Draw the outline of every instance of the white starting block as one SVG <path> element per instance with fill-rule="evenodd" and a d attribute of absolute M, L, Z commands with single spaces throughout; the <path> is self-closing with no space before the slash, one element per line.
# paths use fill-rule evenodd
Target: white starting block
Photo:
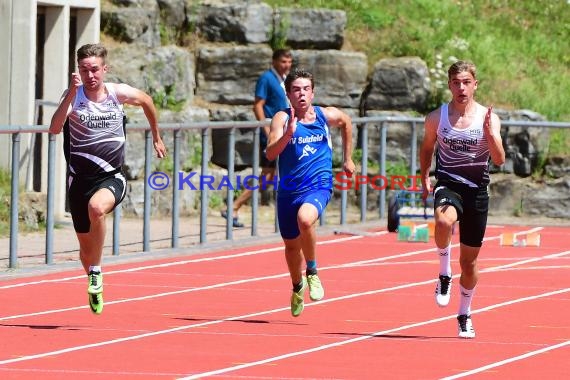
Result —
<path fill-rule="evenodd" d="M 511 232 L 507 233 L 502 233 L 500 236 L 500 246 L 516 246 L 520 247 L 529 246 L 534 246 L 536 247 L 540 246 L 541 238 L 540 234 L 535 232 L 526 234 L 514 233 Z"/>

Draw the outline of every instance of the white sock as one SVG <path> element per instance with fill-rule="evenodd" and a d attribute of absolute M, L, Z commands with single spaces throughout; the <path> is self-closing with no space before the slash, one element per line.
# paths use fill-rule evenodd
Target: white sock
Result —
<path fill-rule="evenodd" d="M 475 288 L 471 289 L 472 290 L 466 289 L 460 284 L 460 302 L 458 315 L 470 315 L 471 313 L 471 303 L 475 290 Z"/>
<path fill-rule="evenodd" d="M 89 268 L 89 272 L 96 272 L 101 273 L 101 266 L 90 266 Z"/>
<path fill-rule="evenodd" d="M 452 272 L 451 271 L 451 244 L 446 247 L 447 248 L 439 249 L 438 250 L 439 257 L 440 263 L 440 275 L 444 275 L 452 277 L 451 276 Z"/>

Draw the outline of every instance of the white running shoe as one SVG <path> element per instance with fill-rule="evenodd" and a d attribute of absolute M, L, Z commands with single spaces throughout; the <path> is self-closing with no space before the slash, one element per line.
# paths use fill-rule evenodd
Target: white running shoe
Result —
<path fill-rule="evenodd" d="M 458 315 L 457 319 L 458 321 L 458 335 L 460 338 L 464 338 L 469 339 L 475 338 L 475 331 L 472 324 L 471 316 L 469 315 Z"/>
<path fill-rule="evenodd" d="M 452 280 L 451 276 L 440 275 L 436 286 L 435 295 L 435 299 L 438 306 L 443 307 L 447 306 L 449 304 L 451 292 L 451 284 Z"/>

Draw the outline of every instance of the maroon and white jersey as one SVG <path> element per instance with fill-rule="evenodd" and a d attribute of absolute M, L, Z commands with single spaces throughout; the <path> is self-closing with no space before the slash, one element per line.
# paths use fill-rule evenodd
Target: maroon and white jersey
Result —
<path fill-rule="evenodd" d="M 457 182 L 462 183 L 475 188 L 487 186 L 489 183 L 489 169 L 488 162 L 490 154 L 487 140 L 484 136 L 483 131 L 483 124 L 486 112 L 486 108 L 478 106 L 476 114 L 473 119 L 474 121 L 468 128 L 460 129 L 453 128 L 450 124 L 448 116 L 448 103 L 441 106 L 439 126 L 437 132 L 437 140 L 438 146 L 436 154 L 436 170 L 435 175 L 438 180 Z"/>
<path fill-rule="evenodd" d="M 94 176 L 108 172 L 112 172 L 122 167 L 124 161 L 125 133 L 123 122 L 123 108 L 117 98 L 112 84 L 104 84 L 109 95 L 103 102 L 93 102 L 85 96 L 83 85 L 79 87 L 69 116 L 70 150 L 69 168 L 72 175 L 83 176 Z"/>

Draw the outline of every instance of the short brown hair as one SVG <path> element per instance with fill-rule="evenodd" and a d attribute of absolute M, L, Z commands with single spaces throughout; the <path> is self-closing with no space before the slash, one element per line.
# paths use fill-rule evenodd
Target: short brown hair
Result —
<path fill-rule="evenodd" d="M 311 88 L 315 89 L 314 88 L 314 79 L 313 74 L 306 70 L 298 68 L 296 68 L 290 72 L 287 76 L 285 80 L 285 86 L 286 92 L 290 92 L 291 88 L 292 82 L 299 78 L 305 78 L 310 80 L 311 84 Z"/>
<path fill-rule="evenodd" d="M 95 57 L 102 58 L 104 64 L 107 56 L 107 49 L 103 45 L 99 44 L 87 44 L 80 47 L 77 51 L 77 60 L 78 62 L 83 59 L 90 57 Z"/>
<path fill-rule="evenodd" d="M 469 61 L 465 61 L 459 60 L 450 66 L 448 70 L 448 79 L 451 79 L 451 77 L 458 74 L 462 72 L 468 72 L 472 75 L 475 80 L 476 78 L 476 68 L 475 64 Z"/>

